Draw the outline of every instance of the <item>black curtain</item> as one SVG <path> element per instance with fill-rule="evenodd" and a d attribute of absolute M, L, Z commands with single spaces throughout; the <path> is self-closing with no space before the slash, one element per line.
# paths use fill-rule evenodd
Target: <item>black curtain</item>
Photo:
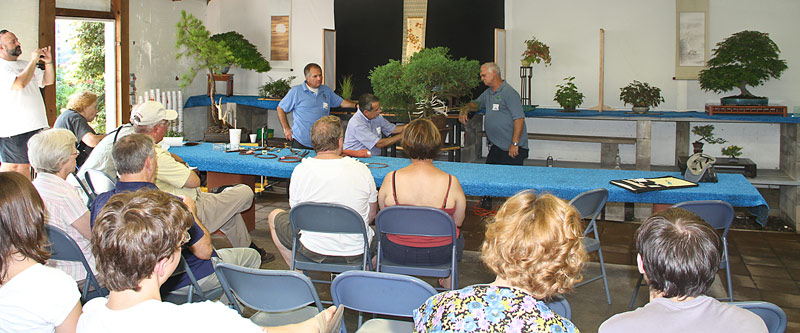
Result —
<path fill-rule="evenodd" d="M 338 88 L 338 84 L 344 76 L 351 75 L 354 86 L 353 99 L 357 99 L 362 93 L 372 93 L 372 88 L 368 78 L 371 68 L 386 64 L 391 59 L 400 59 L 402 55 L 403 28 L 403 0 L 336 0 L 334 4 L 334 14 L 336 30 L 336 79 Z"/>

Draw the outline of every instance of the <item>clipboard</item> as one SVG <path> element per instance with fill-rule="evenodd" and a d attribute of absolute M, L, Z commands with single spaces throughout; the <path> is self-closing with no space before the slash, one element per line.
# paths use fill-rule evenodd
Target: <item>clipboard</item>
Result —
<path fill-rule="evenodd" d="M 623 188 L 635 193 L 640 193 L 673 189 L 692 187 L 698 186 L 697 183 L 678 178 L 671 176 L 663 176 L 665 177 L 645 178 L 636 178 L 616 180 L 609 181 L 609 183 Z"/>

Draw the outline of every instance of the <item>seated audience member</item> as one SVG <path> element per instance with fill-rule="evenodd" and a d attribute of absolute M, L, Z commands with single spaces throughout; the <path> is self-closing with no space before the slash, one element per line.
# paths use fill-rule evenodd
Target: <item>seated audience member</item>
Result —
<path fill-rule="evenodd" d="M 682 208 L 670 208 L 649 217 L 636 232 L 637 261 L 638 267 L 650 289 L 650 302 L 643 307 L 611 317 L 600 326 L 599 332 L 768 332 L 765 324 L 758 316 L 747 310 L 723 303 L 704 295 L 713 282 L 720 264 L 723 247 L 721 239 L 712 227 L 695 214 Z"/>
<path fill-rule="evenodd" d="M 402 147 L 411 160 L 410 165 L 388 174 L 381 187 L 378 196 L 379 208 L 398 205 L 425 206 L 439 208 L 452 217 L 456 227 L 460 227 L 465 217 L 466 199 L 460 184 L 457 179 L 434 166 L 433 159 L 438 153 L 442 143 L 441 135 L 432 122 L 426 119 L 416 119 L 407 125 L 403 133 Z M 391 261 L 402 264 L 436 265 L 450 262 L 451 254 L 448 246 L 451 242 L 451 237 L 434 237 L 391 235 L 383 235 L 384 256 Z M 458 237 L 456 245 L 458 258 L 462 255 L 464 244 L 464 237 L 457 228 Z M 449 288 L 450 282 L 449 278 L 440 280 L 442 287 Z"/>
<path fill-rule="evenodd" d="M 91 245 L 89 239 L 91 238 L 90 213 L 73 186 L 66 182 L 66 178 L 75 168 L 77 152 L 75 146 L 76 137 L 71 132 L 65 129 L 48 129 L 34 135 L 28 142 L 28 149 L 29 161 L 38 174 L 33 182 L 48 211 L 46 218 L 47 223 L 60 229 L 68 234 L 77 244 L 80 248 L 89 265 L 94 271 L 95 265 L 95 259 L 91 252 Z M 87 273 L 81 262 L 53 260 L 48 265 L 61 269 L 78 281 L 84 280 Z"/>
<path fill-rule="evenodd" d="M 93 148 L 103 139 L 105 135 L 98 135 L 88 123 L 94 120 L 98 112 L 97 105 L 98 96 L 90 91 L 81 91 L 72 95 L 67 102 L 66 109 L 59 115 L 54 124 L 54 128 L 61 128 L 66 129 L 72 132 L 78 140 L 77 148 L 79 153 L 77 157 L 77 164 L 79 167 L 83 164 L 90 154 Z"/>
<path fill-rule="evenodd" d="M 514 331 L 537 332 L 578 332 L 577 328 L 568 320 L 551 311 L 543 301 L 571 290 L 574 284 L 582 279 L 581 268 L 587 257 L 582 241 L 582 226 L 579 213 L 565 201 L 549 194 L 538 195 L 526 190 L 510 198 L 500 207 L 496 216 L 488 223 L 480 258 L 497 276 L 495 281 L 489 284 L 474 285 L 458 290 L 449 291 L 432 296 L 418 309 L 414 311 L 415 332 L 442 331 L 465 332 L 509 332 Z"/>
<path fill-rule="evenodd" d="M 42 265 L 51 257 L 47 247 L 48 242 L 45 226 L 45 205 L 28 179 L 16 172 L 0 172 L 0 332 L 74 332 L 81 312 L 80 293 L 74 280 L 63 271 Z"/>
<path fill-rule="evenodd" d="M 97 196 L 91 207 L 92 221 L 96 221 L 101 210 L 109 199 L 117 193 L 130 192 L 145 188 L 158 190 L 154 183 L 157 166 L 157 161 L 153 139 L 149 136 L 142 134 L 132 134 L 119 139 L 114 146 L 112 155 L 120 177 L 115 189 Z M 246 267 L 255 268 L 260 267 L 260 257 L 255 250 L 248 248 L 228 248 L 215 251 L 212 246 L 210 234 L 200 219 L 195 218 L 194 223 L 188 231 L 191 237 L 182 253 L 204 292 L 221 286 L 214 270 L 210 257 L 217 257 L 223 262 Z M 188 294 L 190 282 L 187 274 L 180 274 L 163 284 L 162 291 L 167 292 L 173 291 L 178 294 Z M 187 196 L 182 198 L 196 215 L 196 207 L 194 201 Z"/>
<path fill-rule="evenodd" d="M 305 158 L 294 170 L 291 176 L 289 191 L 289 202 L 290 208 L 302 202 L 333 203 L 345 205 L 359 213 L 364 220 L 371 246 L 376 245 L 373 240 L 375 232 L 369 225 L 377 212 L 377 192 L 372 174 L 364 164 L 352 158 L 342 156 L 342 129 L 340 119 L 335 116 L 325 116 L 316 121 L 311 128 L 311 140 L 317 156 L 311 158 Z M 349 263 L 361 262 L 363 258 L 363 236 L 348 234 L 324 234 L 309 232 L 302 232 L 299 239 L 299 253 L 317 262 L 343 260 Z M 269 215 L 268 219 L 273 240 L 284 260 L 291 266 L 293 235 L 289 218 L 289 212 L 281 209 L 274 209 Z"/>
<path fill-rule="evenodd" d="M 334 306 L 303 323 L 273 328 L 261 328 L 222 303 L 210 301 L 177 305 L 160 301 L 159 287 L 168 280 L 179 263 L 182 246 L 190 239 L 189 235 L 193 222 L 192 214 L 187 206 L 178 198 L 154 189 L 143 189 L 138 191 L 114 195 L 99 214 L 93 233 L 92 242 L 100 273 L 110 289 L 109 298 L 96 298 L 87 303 L 78 324 L 78 332 L 265 332 L 319 332 L 321 327 L 326 326 L 335 310 Z"/>
<path fill-rule="evenodd" d="M 371 94 L 364 94 L 359 98 L 358 110 L 351 118 L 348 122 L 343 145 L 343 149 L 348 150 L 369 150 L 372 156 L 377 156 L 381 155 L 381 148 L 393 145 L 401 140 L 401 135 L 390 136 L 393 134 L 398 134 L 403 132 L 405 125 L 396 126 L 385 119 L 381 114 L 382 111 L 379 99 L 375 96 Z M 382 139 L 382 135 L 388 137 Z"/>

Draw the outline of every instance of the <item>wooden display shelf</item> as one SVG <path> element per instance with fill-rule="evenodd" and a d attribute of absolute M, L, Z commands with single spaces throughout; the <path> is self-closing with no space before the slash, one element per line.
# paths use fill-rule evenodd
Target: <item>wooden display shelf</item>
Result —
<path fill-rule="evenodd" d="M 727 105 L 705 105 L 705 112 L 710 115 L 719 114 L 734 114 L 757 115 L 780 115 L 786 118 L 787 114 L 787 106 L 772 106 L 768 105 L 764 106 L 749 106 Z"/>
<path fill-rule="evenodd" d="M 750 158 L 739 158 L 735 159 L 720 157 L 716 157 L 716 161 L 714 164 L 714 168 L 717 173 L 737 173 L 742 174 L 746 177 L 751 178 L 757 177 L 757 166 Z M 686 169 L 686 163 L 688 159 L 688 156 L 678 156 L 678 165 L 681 173 L 684 173 Z"/>

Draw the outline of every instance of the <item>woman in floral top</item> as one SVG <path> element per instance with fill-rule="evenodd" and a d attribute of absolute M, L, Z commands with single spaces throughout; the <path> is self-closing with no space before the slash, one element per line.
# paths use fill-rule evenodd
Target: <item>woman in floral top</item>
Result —
<path fill-rule="evenodd" d="M 481 259 L 497 276 L 495 281 L 487 285 L 476 285 L 435 295 L 426 301 L 414 314 L 415 332 L 578 332 L 577 328 L 568 320 L 551 311 L 542 300 L 570 291 L 575 283 L 581 280 L 581 268 L 587 257 L 582 241 L 582 226 L 579 213 L 565 201 L 548 194 L 538 196 L 532 192 L 524 191 L 510 198 L 499 210 L 493 220 L 489 222 L 482 247 Z"/>

